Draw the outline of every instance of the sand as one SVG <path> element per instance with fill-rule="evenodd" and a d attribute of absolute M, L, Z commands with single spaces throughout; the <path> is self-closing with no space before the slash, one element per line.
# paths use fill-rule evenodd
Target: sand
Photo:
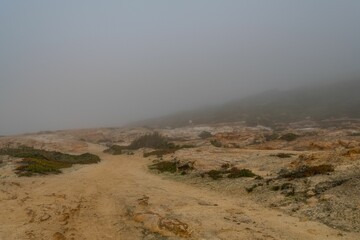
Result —
<path fill-rule="evenodd" d="M 102 153 L 103 147 L 95 144 L 88 144 L 88 151 L 100 156 L 102 160 L 99 164 L 77 166 L 66 170 L 63 174 L 55 175 L 19 178 L 14 175 L 0 180 L 0 239 L 162 239 L 303 239 L 359 239 L 359 235 L 355 233 L 347 233 L 324 225 L 320 223 L 289 216 L 274 209 L 267 208 L 255 203 L 247 198 L 228 195 L 183 183 L 149 172 L 147 168 L 150 160 L 144 159 L 140 153 L 130 156 L 126 155 L 114 156 Z"/>

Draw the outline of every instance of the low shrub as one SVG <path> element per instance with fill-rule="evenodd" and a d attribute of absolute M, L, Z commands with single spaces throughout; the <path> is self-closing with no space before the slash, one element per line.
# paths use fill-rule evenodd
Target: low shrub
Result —
<path fill-rule="evenodd" d="M 290 196 L 294 196 L 295 194 L 295 185 L 291 183 L 286 183 L 282 184 L 280 188 L 281 190 L 281 194 L 283 194 L 288 197 Z"/>
<path fill-rule="evenodd" d="M 221 174 L 225 173 L 223 171 L 215 170 L 211 170 L 207 172 L 207 175 L 214 180 L 216 180 L 221 178 L 224 176 Z"/>
<path fill-rule="evenodd" d="M 279 176 L 279 178 L 288 178 L 292 179 L 297 178 L 301 178 L 308 177 L 321 174 L 326 174 L 334 171 L 334 169 L 333 165 L 325 164 L 321 164 L 323 165 L 313 166 L 308 166 L 306 165 L 302 166 L 295 170 L 291 171 L 284 170 L 280 171 Z"/>
<path fill-rule="evenodd" d="M 225 163 L 221 165 L 221 168 L 225 170 L 229 168 L 230 168 L 230 164 L 229 163 Z"/>
<path fill-rule="evenodd" d="M 349 133 L 348 136 L 360 136 L 360 132 L 351 132 L 353 133 Z"/>
<path fill-rule="evenodd" d="M 205 139 L 209 138 L 213 136 L 210 132 L 206 131 L 202 131 L 199 135 L 199 136 L 201 139 Z"/>
<path fill-rule="evenodd" d="M 288 141 L 292 141 L 296 140 L 299 136 L 299 135 L 292 133 L 287 133 L 283 135 L 279 138 L 282 140 Z"/>
<path fill-rule="evenodd" d="M 47 175 L 47 174 L 52 173 L 56 174 L 61 173 L 60 169 L 65 168 L 71 167 L 72 165 L 73 164 L 47 160 L 39 159 L 25 158 L 27 159 L 23 159 L 20 163 L 21 165 L 16 168 L 15 172 L 20 176 L 30 176 L 34 174 L 38 174 Z"/>
<path fill-rule="evenodd" d="M 278 139 L 279 138 L 279 134 L 275 133 L 271 134 L 264 135 L 266 141 L 273 141 Z"/>
<path fill-rule="evenodd" d="M 175 151 L 178 149 L 159 149 L 161 150 L 157 150 L 145 153 L 142 155 L 145 157 L 153 156 L 154 155 L 158 157 L 162 157 L 164 155 L 175 153 Z"/>
<path fill-rule="evenodd" d="M 210 141 L 210 142 L 213 146 L 218 147 L 222 147 L 222 143 L 219 141 L 215 139 L 213 140 Z"/>
<path fill-rule="evenodd" d="M 280 190 L 280 186 L 276 185 L 274 187 L 273 185 L 270 189 L 273 191 L 279 191 Z"/>
<path fill-rule="evenodd" d="M 249 177 L 253 177 L 258 176 L 251 171 L 252 170 L 246 169 L 239 169 L 235 167 L 234 167 L 230 169 L 226 169 L 222 168 L 221 170 L 211 170 L 205 173 L 214 180 L 215 180 L 225 177 L 223 176 L 228 176 L 226 177 L 232 179 L 236 178 Z"/>
<path fill-rule="evenodd" d="M 270 156 L 282 158 L 289 158 L 295 154 L 287 153 L 277 153 L 279 154 L 270 155 Z"/>
<path fill-rule="evenodd" d="M 161 171 L 159 172 L 166 172 L 175 173 L 177 171 L 177 167 L 176 162 L 172 161 L 161 161 L 163 162 L 156 163 L 152 165 L 149 166 L 149 169 Z"/>
<path fill-rule="evenodd" d="M 124 147 L 117 145 L 112 145 L 112 146 L 105 150 L 104 149 L 104 153 L 108 153 L 114 155 L 121 155 L 123 153 Z"/>
<path fill-rule="evenodd" d="M 154 156 L 154 155 L 158 157 L 162 157 L 163 155 L 172 154 L 176 152 L 177 150 L 189 148 L 193 148 L 196 146 L 187 144 L 183 145 L 176 145 L 172 143 L 168 143 L 167 146 L 167 148 L 154 150 L 155 151 L 148 152 L 143 154 L 144 157 Z"/>
<path fill-rule="evenodd" d="M 59 169 L 70 167 L 74 164 L 85 164 L 96 163 L 100 161 L 100 158 L 97 156 L 89 153 L 85 153 L 80 155 L 72 155 L 54 151 L 50 151 L 35 149 L 31 147 L 22 146 L 18 148 L 10 148 L 0 149 L 0 155 L 6 155 L 24 159 L 20 162 L 20 166 L 16 168 L 15 172 L 20 176 L 30 176 L 36 174 L 40 174 L 59 173 L 62 171 Z"/>
<path fill-rule="evenodd" d="M 248 169 L 238 169 L 234 167 L 235 168 L 230 169 L 229 171 L 229 175 L 226 177 L 230 178 L 234 178 L 249 177 L 254 177 L 257 175 L 255 174 L 250 170 Z"/>
<path fill-rule="evenodd" d="M 253 185 L 249 187 L 245 187 L 245 189 L 247 192 L 248 193 L 254 192 L 252 191 L 260 185 L 256 184 L 253 184 Z"/>
<path fill-rule="evenodd" d="M 164 149 L 171 148 L 171 146 L 168 142 L 167 139 L 157 132 L 155 132 L 151 134 L 147 134 L 136 139 L 127 147 L 128 149 L 137 150 L 135 149 L 145 148 Z"/>

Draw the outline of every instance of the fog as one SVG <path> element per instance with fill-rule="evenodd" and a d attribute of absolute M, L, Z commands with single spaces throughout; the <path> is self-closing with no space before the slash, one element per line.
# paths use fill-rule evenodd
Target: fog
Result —
<path fill-rule="evenodd" d="M 164 115 L 180 111 L 224 102 L 274 88 L 287 89 L 317 81 L 339 80 L 358 75 L 360 70 L 360 1 L 305 0 L 299 1 L 286 0 L 242 1 L 183 0 L 175 1 L 161 0 L 145 1 L 79 1 L 24 1 L 0 1 L 0 134 L 13 134 L 43 130 L 117 126 L 133 121 Z"/>

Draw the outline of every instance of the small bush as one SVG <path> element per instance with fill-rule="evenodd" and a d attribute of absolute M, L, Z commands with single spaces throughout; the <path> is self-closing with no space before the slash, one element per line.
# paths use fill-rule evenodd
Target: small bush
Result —
<path fill-rule="evenodd" d="M 165 149 L 170 148 L 169 144 L 166 138 L 161 135 L 157 132 L 155 132 L 151 134 L 147 134 L 136 139 L 126 148 L 130 149 L 135 150 L 137 149 L 144 148 Z"/>
<path fill-rule="evenodd" d="M 53 161 L 47 160 L 37 159 L 25 158 L 27 159 L 23 159 L 20 166 L 16 168 L 15 172 L 20 176 L 30 176 L 34 174 L 40 174 L 45 175 L 51 173 L 61 173 L 61 168 L 67 168 L 72 166 L 72 164 Z"/>
<path fill-rule="evenodd" d="M 208 176 L 214 180 L 216 180 L 222 178 L 223 178 L 224 175 L 228 174 L 227 177 L 233 179 L 233 178 L 250 177 L 255 177 L 256 175 L 251 170 L 247 169 L 239 169 L 235 167 L 234 167 L 229 170 L 225 169 L 217 170 L 211 170 L 206 173 Z"/>
<path fill-rule="evenodd" d="M 289 158 L 295 154 L 287 153 L 279 153 L 274 155 L 269 155 L 272 156 L 282 158 Z"/>
<path fill-rule="evenodd" d="M 108 153 L 114 155 L 121 155 L 123 153 L 124 147 L 117 145 L 112 145 L 111 147 L 105 150 L 104 149 L 104 153 Z"/>
<path fill-rule="evenodd" d="M 222 143 L 219 141 L 215 139 L 213 140 L 210 141 L 210 142 L 213 146 L 218 147 L 222 147 Z"/>
<path fill-rule="evenodd" d="M 184 145 L 176 145 L 172 143 L 168 143 L 167 146 L 168 147 L 164 149 L 160 149 L 146 153 L 143 154 L 144 158 L 145 157 L 153 156 L 154 155 L 158 157 L 162 157 L 163 155 L 172 154 L 176 152 L 178 150 L 183 149 L 196 147 L 193 145 L 186 144 Z"/>
<path fill-rule="evenodd" d="M 163 161 L 149 166 L 149 169 L 161 171 L 159 172 L 166 172 L 175 173 L 177 171 L 177 167 L 176 162 L 170 161 Z"/>
<path fill-rule="evenodd" d="M 299 135 L 292 133 L 287 133 L 283 135 L 279 138 L 282 140 L 288 141 L 292 141 L 296 140 L 299 136 Z"/>
<path fill-rule="evenodd" d="M 79 155 L 72 155 L 59 152 L 55 151 L 49 151 L 31 148 L 26 146 L 22 146 L 18 148 L 12 148 L 0 149 L 0 155 L 8 155 L 13 157 L 22 158 L 30 158 L 37 159 L 50 160 L 68 163 L 74 164 L 78 164 L 96 163 L 100 161 L 99 157 L 93 154 L 87 153 Z"/>
<path fill-rule="evenodd" d="M 35 174 L 39 174 L 60 173 L 60 169 L 70 167 L 74 164 L 83 164 L 96 163 L 100 161 L 100 159 L 98 156 L 88 153 L 83 154 L 79 155 L 75 155 L 65 154 L 60 152 L 35 149 L 31 147 L 22 146 L 18 148 L 12 148 L 0 149 L 0 155 L 6 155 L 24 159 L 20 162 L 20 166 L 16 168 L 15 172 L 20 176 L 30 176 Z"/>
<path fill-rule="evenodd" d="M 360 132 L 353 132 L 349 134 L 347 135 L 349 136 L 360 136 Z"/>
<path fill-rule="evenodd" d="M 206 131 L 204 131 L 200 133 L 199 136 L 201 139 L 205 139 L 209 138 L 213 136 L 210 132 Z"/>
<path fill-rule="evenodd" d="M 229 168 L 230 168 L 230 164 L 229 163 L 225 163 L 221 165 L 221 168 L 225 170 Z"/>
<path fill-rule="evenodd" d="M 255 174 L 250 170 L 248 169 L 241 169 L 233 168 L 229 170 L 230 174 L 229 173 L 228 178 L 233 178 L 250 177 L 254 177 L 257 175 Z"/>
<path fill-rule="evenodd" d="M 248 193 L 254 192 L 252 191 L 257 187 L 259 186 L 256 184 L 254 184 L 250 187 L 245 187 L 245 189 L 247 192 Z"/>
<path fill-rule="evenodd" d="M 159 149 L 161 150 L 150 151 L 152 152 L 144 153 L 143 156 L 146 157 L 152 156 L 154 155 L 158 157 L 162 157 L 164 155 L 175 153 L 175 151 L 178 149 Z"/>
<path fill-rule="evenodd" d="M 185 145 L 175 146 L 175 148 L 179 149 L 194 148 L 195 148 L 195 145 L 189 144 L 183 144 Z"/>
<path fill-rule="evenodd" d="M 281 193 L 288 197 L 289 196 L 294 196 L 295 194 L 295 185 L 291 183 L 285 183 L 283 184 L 282 184 L 280 188 L 281 188 Z"/>
<path fill-rule="evenodd" d="M 223 175 L 222 177 L 223 172 L 218 170 L 211 170 L 207 172 L 207 175 L 214 180 L 217 180 L 223 177 Z"/>
<path fill-rule="evenodd" d="M 266 141 L 273 141 L 278 139 L 279 138 L 279 134 L 275 133 L 271 134 L 268 134 L 264 136 Z"/>
<path fill-rule="evenodd" d="M 293 171 L 289 171 L 285 170 L 280 171 L 279 176 L 281 178 L 288 178 L 292 179 L 297 178 L 301 178 L 308 177 L 321 174 L 326 174 L 334 171 L 334 167 L 331 165 L 327 164 L 323 164 L 323 165 L 314 166 L 310 166 L 304 165 Z"/>

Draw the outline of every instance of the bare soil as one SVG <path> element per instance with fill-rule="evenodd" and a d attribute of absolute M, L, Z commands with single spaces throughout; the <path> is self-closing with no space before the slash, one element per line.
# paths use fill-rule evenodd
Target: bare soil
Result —
<path fill-rule="evenodd" d="M 262 180 L 246 179 L 225 179 L 218 181 L 199 177 L 201 171 L 217 168 L 224 163 L 229 163 L 235 166 L 251 168 L 256 174 L 270 178 L 276 177 L 276 173 L 280 168 L 294 165 L 300 153 L 288 146 L 288 150 L 273 150 L 237 149 L 216 148 L 208 144 L 202 144 L 194 149 L 185 149 L 165 157 L 169 159 L 176 157 L 182 161 L 197 160 L 194 172 L 183 176 L 178 174 L 158 174 L 148 169 L 153 160 L 160 161 L 156 158 L 143 158 L 143 150 L 136 151 L 134 155 L 113 155 L 102 153 L 106 146 L 95 143 L 89 143 L 91 137 L 79 141 L 77 134 L 54 133 L 47 136 L 26 136 L 26 142 L 30 142 L 35 146 L 72 153 L 90 152 L 99 156 L 103 160 L 97 164 L 75 166 L 58 175 L 27 177 L 18 177 L 12 171 L 18 160 L 2 156 L 3 161 L 0 165 L 0 239 L 170 239 L 360 239 L 360 233 L 356 231 L 356 223 L 351 229 L 342 229 L 307 215 L 317 211 L 322 212 L 323 203 L 330 204 L 338 195 L 333 187 L 325 190 L 331 192 L 322 193 L 323 202 L 316 198 L 303 203 L 299 207 L 300 211 L 290 211 L 288 206 L 279 204 L 289 200 L 281 194 L 270 190 L 264 186 L 260 186 L 250 194 L 245 191 L 245 187 Z M 357 162 L 357 156 L 348 161 L 338 165 L 334 174 L 330 176 L 335 179 L 340 170 L 345 170 Z M 360 208 L 356 191 L 353 196 L 342 189 L 344 198 L 353 198 L 354 208 Z M 130 138 L 116 136 L 116 141 L 126 142 L 140 134 L 132 129 Z M 290 158 L 278 158 L 271 155 L 284 151 L 293 154 Z M 195 136 L 189 136 L 184 129 L 181 134 L 189 141 L 195 140 Z M 22 142 L 24 137 L 11 137 L 11 142 Z M 326 181 L 319 176 L 312 180 L 313 184 Z M 327 154 L 317 150 L 305 154 Z M 355 189 L 348 181 L 344 186 Z M 173 131 L 168 131 L 168 135 L 178 135 Z M 206 128 L 198 128 L 196 134 Z M 339 220 L 343 216 L 331 216 Z M 10 140 L 2 139 L 0 144 Z M 75 144 L 65 144 L 68 140 Z M 88 136 L 81 131 L 82 137 Z M 126 134 L 123 130 L 116 131 Z M 270 163 L 264 164 L 267 159 Z"/>

